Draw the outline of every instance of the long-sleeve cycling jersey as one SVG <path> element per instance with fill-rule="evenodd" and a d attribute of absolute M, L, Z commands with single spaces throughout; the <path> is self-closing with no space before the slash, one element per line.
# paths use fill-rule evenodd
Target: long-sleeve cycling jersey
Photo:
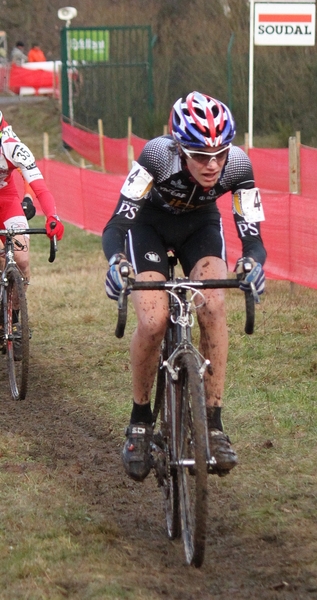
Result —
<path fill-rule="evenodd" d="M 111 218 L 104 229 L 102 242 L 105 254 L 108 259 L 115 253 L 124 252 L 126 234 L 140 218 L 142 211 L 153 211 L 153 220 L 157 210 L 166 211 L 175 215 L 190 211 L 211 212 L 219 213 L 216 200 L 230 190 L 233 196 L 233 214 L 238 235 L 242 243 L 243 255 L 252 257 L 257 261 L 264 265 L 266 254 L 260 234 L 260 224 L 256 222 L 247 222 L 234 200 L 234 194 L 239 190 L 247 190 L 255 187 L 253 171 L 249 158 L 243 150 L 234 146 L 230 148 L 227 160 L 215 187 L 204 189 L 191 175 L 184 160 L 180 157 L 176 145 L 171 136 L 161 136 L 147 142 L 137 162 L 153 177 L 153 184 L 149 192 L 139 200 L 127 196 L 123 192 L 127 187 L 124 185 L 116 208 Z M 125 181 L 129 181 L 130 173 Z"/>
<path fill-rule="evenodd" d="M 1 137 L 0 154 L 0 211 L 5 200 L 7 205 L 12 195 L 17 194 L 13 178 L 13 171 L 18 168 L 24 179 L 31 187 L 38 200 L 45 215 L 50 216 L 56 214 L 55 200 L 45 184 L 43 176 L 40 170 L 37 166 L 33 155 L 29 148 L 23 143 L 20 140 L 12 130 L 11 126 L 8 125 L 3 129 Z"/>

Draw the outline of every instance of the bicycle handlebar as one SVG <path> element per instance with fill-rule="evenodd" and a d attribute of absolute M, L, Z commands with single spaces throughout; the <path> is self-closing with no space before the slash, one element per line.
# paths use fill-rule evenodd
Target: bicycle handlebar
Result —
<path fill-rule="evenodd" d="M 0 235 L 9 238 L 13 238 L 18 235 L 39 234 L 47 234 L 46 229 L 44 228 L 38 228 L 34 229 L 30 228 L 31 229 L 0 229 Z M 57 246 L 57 239 L 55 235 L 50 241 L 50 254 L 48 260 L 51 264 L 56 259 Z"/>
<path fill-rule="evenodd" d="M 125 287 L 121 291 L 118 301 L 118 315 L 115 333 L 116 337 L 122 338 L 124 334 L 127 317 L 127 295 L 126 290 L 134 291 L 141 290 L 170 290 L 182 287 L 187 289 L 191 287 L 197 289 L 218 289 L 239 288 L 239 281 L 236 279 L 218 279 L 196 280 L 180 279 L 164 281 L 151 281 L 135 282 L 129 285 L 127 278 L 123 278 L 125 283 Z M 251 288 L 250 292 L 245 292 L 246 321 L 244 330 L 246 334 L 250 335 L 254 332 L 255 310 L 255 299 Z"/>

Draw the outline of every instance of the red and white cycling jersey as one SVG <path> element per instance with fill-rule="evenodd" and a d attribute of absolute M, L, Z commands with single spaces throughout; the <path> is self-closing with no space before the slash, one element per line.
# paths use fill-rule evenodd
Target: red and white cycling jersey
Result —
<path fill-rule="evenodd" d="M 36 164 L 34 156 L 30 149 L 23 143 L 13 131 L 11 125 L 3 127 L 1 138 L 0 149 L 0 224 L 13 217 L 24 214 L 20 205 L 22 199 L 19 195 L 12 174 L 15 169 L 19 169 L 24 179 L 31 187 L 40 204 L 44 214 L 47 216 L 56 214 L 55 202 L 53 196 L 46 186 L 42 173 Z"/>
<path fill-rule="evenodd" d="M 44 179 L 39 169 L 36 165 L 34 156 L 28 147 L 23 143 L 20 140 L 12 130 L 11 126 L 8 126 L 3 129 L 0 150 L 0 188 L 7 186 L 13 171 L 17 168 L 19 168 L 24 178 L 29 184 L 38 179 Z"/>

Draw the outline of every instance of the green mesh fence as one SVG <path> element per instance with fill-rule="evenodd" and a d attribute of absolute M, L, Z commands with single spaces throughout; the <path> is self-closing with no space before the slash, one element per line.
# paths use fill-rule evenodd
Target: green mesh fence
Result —
<path fill-rule="evenodd" d="M 153 99 L 152 36 L 150 26 L 133 26 L 135 27 L 65 28 L 61 32 L 62 80 L 62 108 L 63 116 L 72 122 L 97 131 L 99 118 L 103 123 L 104 135 L 115 138 L 126 137 L 128 117 L 132 117 L 133 133 L 142 137 L 146 137 L 149 123 L 153 115 Z"/>

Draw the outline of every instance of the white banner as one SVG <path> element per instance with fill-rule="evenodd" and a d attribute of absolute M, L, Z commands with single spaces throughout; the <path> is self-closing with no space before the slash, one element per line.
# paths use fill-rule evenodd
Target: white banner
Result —
<path fill-rule="evenodd" d="M 259 3 L 255 2 L 254 7 L 255 8 L 254 17 L 255 26 L 254 31 L 254 45 L 277 46 L 311 46 L 315 45 L 315 21 L 316 7 L 315 3 L 309 2 L 296 3 L 292 2 Z"/>

